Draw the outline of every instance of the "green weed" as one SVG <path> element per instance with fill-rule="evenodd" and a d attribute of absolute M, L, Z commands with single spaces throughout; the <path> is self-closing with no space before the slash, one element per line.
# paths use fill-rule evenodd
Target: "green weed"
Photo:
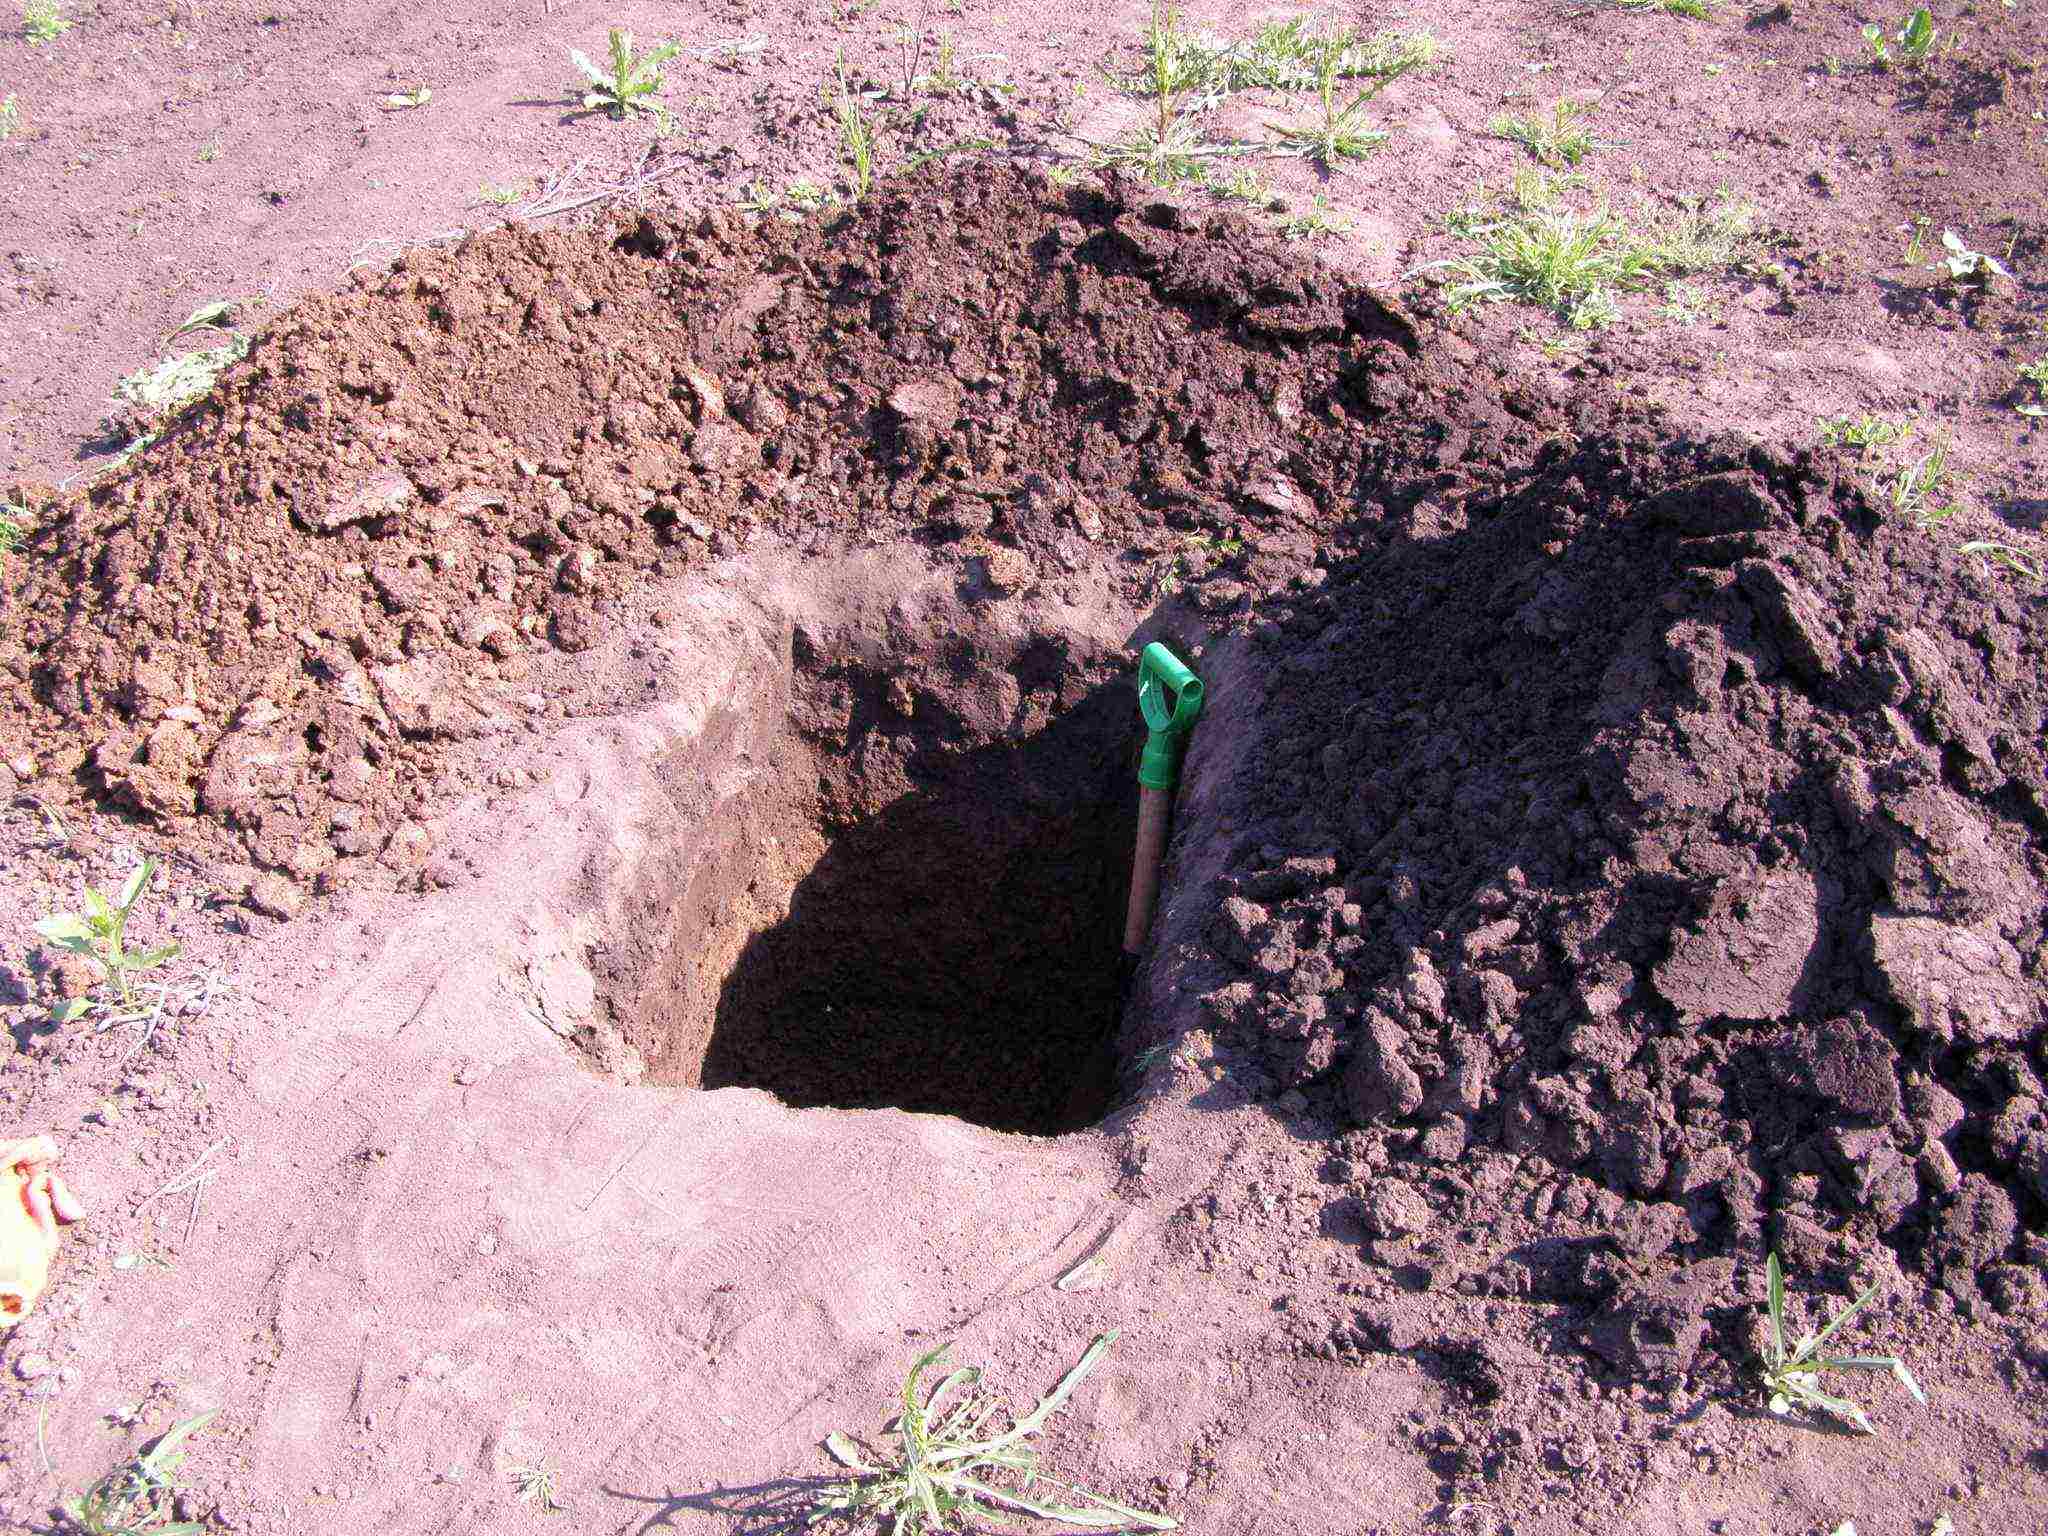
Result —
<path fill-rule="evenodd" d="M 0 500 L 0 555 L 11 553 L 20 543 L 31 515 L 31 509 L 24 503 Z"/>
<path fill-rule="evenodd" d="M 432 101 L 432 88 L 424 84 L 417 84 L 407 90 L 386 95 L 382 104 L 386 111 L 422 108 Z"/>
<path fill-rule="evenodd" d="M 579 94 L 584 111 L 602 110 L 615 119 L 624 120 L 638 111 L 648 111 L 665 129 L 669 116 L 658 99 L 665 86 L 665 65 L 683 51 L 681 43 L 657 43 L 644 54 L 636 53 L 631 31 L 616 27 L 608 29 L 608 70 L 600 70 L 583 52 L 569 49 L 572 61 L 585 79 L 570 85 L 571 92 Z"/>
<path fill-rule="evenodd" d="M 1888 70 L 1896 63 L 1908 68 L 1919 68 L 1925 63 L 1937 41 L 1938 34 L 1929 9 L 1923 6 L 1914 10 L 1902 23 L 1897 31 L 1888 35 L 1885 28 L 1877 23 L 1866 24 L 1862 29 L 1862 35 L 1873 57 L 1873 67 L 1880 71 Z"/>
<path fill-rule="evenodd" d="M 1399 77 L 1436 61 L 1439 46 L 1429 34 L 1386 34 L 1363 40 L 1350 28 L 1340 28 L 1314 35 L 1309 44 L 1313 75 L 1311 87 L 1320 110 L 1320 120 L 1306 125 L 1274 125 L 1277 152 L 1311 157 L 1329 170 L 1341 159 L 1365 157 L 1386 140 L 1389 134 L 1370 125 L 1365 108 Z M 1344 96 L 1339 82 L 1361 76 L 1367 80 L 1361 88 Z"/>
<path fill-rule="evenodd" d="M 942 162 L 956 155 L 985 153 L 1001 148 L 996 140 L 985 138 L 972 138 L 957 141 L 941 147 L 916 153 L 905 157 L 901 164 L 901 170 L 907 174 L 929 163 Z"/>
<path fill-rule="evenodd" d="M 1235 151 L 1233 146 L 1205 144 L 1198 124 L 1183 97 L 1195 92 L 1207 104 L 1218 92 L 1213 52 L 1191 41 L 1181 29 L 1178 12 L 1169 0 L 1154 0 L 1144 40 L 1144 74 L 1112 81 L 1150 97 L 1153 108 L 1151 118 L 1116 142 L 1099 148 L 1098 164 L 1128 167 L 1160 187 L 1170 187 L 1202 176 L 1208 159 Z"/>
<path fill-rule="evenodd" d="M 1656 11 L 1697 20 L 1710 19 L 1712 14 L 1712 0 L 1619 0 L 1623 9 L 1637 12 Z"/>
<path fill-rule="evenodd" d="M 2019 365 L 2016 370 L 2019 379 L 2034 386 L 2035 399 L 2032 403 L 2023 399 L 2014 407 L 2020 414 L 2032 418 L 2048 417 L 2048 355 L 2030 364 Z"/>
<path fill-rule="evenodd" d="M 1154 0 L 1142 42 L 1143 58 L 1138 72 L 1122 76 L 1104 67 L 1102 76 L 1117 89 L 1158 102 L 1178 102 L 1183 98 L 1195 96 L 1197 109 L 1212 104 L 1230 91 L 1230 79 L 1224 63 L 1229 46 L 1214 39 L 1183 30 L 1177 7 L 1168 0 Z"/>
<path fill-rule="evenodd" d="M 1574 166 L 1600 146 L 1583 120 L 1594 111 L 1590 105 L 1561 98 L 1553 105 L 1548 120 L 1541 117 L 1521 118 L 1504 114 L 1493 119 L 1488 128 L 1491 135 L 1522 145 L 1542 164 L 1558 168 Z"/>
<path fill-rule="evenodd" d="M 827 1488 L 816 1500 L 811 1523 L 834 1518 L 849 1529 L 886 1522 L 893 1536 L 921 1536 L 946 1530 L 955 1518 L 1013 1523 L 1021 1516 L 1099 1529 L 1176 1530 L 1179 1523 L 1170 1517 L 1137 1509 L 1043 1475 L 1037 1450 L 1027 1444 L 1105 1356 L 1118 1335 L 1112 1332 L 1096 1336 L 1075 1366 L 1022 1418 L 1015 1417 L 1000 1400 L 983 1392 L 979 1367 L 957 1367 L 926 1395 L 919 1394 L 920 1376 L 945 1358 L 949 1344 L 924 1353 L 909 1369 L 893 1428 L 901 1444 L 892 1455 L 882 1455 L 835 1430 L 825 1438 L 826 1450 L 854 1476 Z M 1081 1502 L 1064 1506 L 1033 1495 L 1039 1482 Z"/>
<path fill-rule="evenodd" d="M 1750 237 L 1755 215 L 1749 206 L 1730 201 L 1687 197 L 1678 199 L 1677 212 L 1653 220 L 1645 247 L 1664 270 L 1684 274 L 1718 269 L 1732 262 Z"/>
<path fill-rule="evenodd" d="M 836 91 L 833 107 L 840 134 L 842 151 L 851 170 L 856 199 L 865 198 L 871 189 L 874 173 L 876 146 L 874 130 L 863 105 L 863 98 L 851 88 L 846 75 L 844 54 L 842 50 L 837 59 L 835 74 Z"/>
<path fill-rule="evenodd" d="M 1953 502 L 1936 505 L 1936 498 L 1945 488 L 1949 479 L 1948 444 L 1945 440 L 1933 443 L 1925 453 L 1899 470 L 1896 476 L 1881 486 L 1896 514 L 1913 519 L 1921 527 L 1930 527 L 1944 521 L 1958 509 Z"/>
<path fill-rule="evenodd" d="M 1912 433 L 1912 424 L 1866 414 L 1860 418 L 1845 416 L 1817 419 L 1817 425 L 1821 441 L 1825 446 L 1858 449 L 1867 460 L 1871 450 L 1886 447 L 1903 440 Z"/>
<path fill-rule="evenodd" d="M 1191 551 L 1205 559 L 1223 560 L 1235 557 L 1243 551 L 1243 542 L 1236 537 L 1198 531 L 1185 534 L 1183 544 Z"/>
<path fill-rule="evenodd" d="M 1245 166 L 1237 166 L 1226 173 L 1215 167 L 1208 168 L 1200 178 L 1205 188 L 1218 197 L 1247 203 L 1262 209 L 1270 207 L 1274 197 L 1271 187 L 1257 171 Z"/>
<path fill-rule="evenodd" d="M 1710 319 L 1718 318 L 1719 307 L 1693 285 L 1671 281 L 1665 285 L 1665 303 L 1658 311 L 1659 317 L 1690 328 Z"/>
<path fill-rule="evenodd" d="M 60 0 L 25 0 L 22 12 L 22 33 L 32 44 L 45 45 L 55 41 L 76 23 L 63 16 Z"/>
<path fill-rule="evenodd" d="M 179 955 L 181 946 L 175 942 L 132 953 L 125 947 L 125 928 L 135 906 L 160 865 L 157 858 L 145 858 L 131 874 L 114 901 L 89 885 L 84 891 L 85 913 L 57 913 L 34 924 L 37 934 L 58 949 L 87 958 L 101 967 L 105 981 L 113 986 L 123 1008 L 134 1005 L 133 974 L 157 968 Z M 68 1023 L 94 1007 L 87 997 L 77 997 L 58 1004 L 52 1015 L 54 1023 Z"/>
<path fill-rule="evenodd" d="M 168 357 L 116 381 L 111 400 L 125 410 L 111 425 L 128 439 L 122 451 L 124 457 L 153 442 L 176 415 L 208 395 L 227 368 L 247 355 L 251 342 L 246 336 L 228 330 L 226 340 L 214 346 Z M 222 299 L 202 306 L 171 334 L 173 338 L 200 329 L 225 330 L 234 302 Z"/>
<path fill-rule="evenodd" d="M 1316 79 L 1316 32 L 1308 16 L 1264 22 L 1252 36 L 1227 48 L 1219 60 L 1225 83 L 1229 89 L 1267 89 L 1292 92 L 1310 88 Z"/>
<path fill-rule="evenodd" d="M 81 1536 L 201 1536 L 206 1528 L 204 1521 L 168 1521 L 171 1503 L 180 1487 L 176 1476 L 188 1454 L 182 1443 L 216 1417 L 210 1410 L 175 1425 L 128 1460 L 111 1470 L 89 1489 L 64 1501 L 64 1514 Z"/>
<path fill-rule="evenodd" d="M 1862 1408 L 1853 1401 L 1826 1393 L 1819 1385 L 1824 1371 L 1854 1370 L 1887 1372 L 1901 1382 L 1917 1402 L 1925 1404 L 1925 1396 L 1906 1365 L 1894 1356 L 1832 1356 L 1822 1353 L 1829 1339 L 1877 1294 L 1879 1287 L 1874 1283 L 1821 1330 L 1803 1333 L 1795 1342 L 1787 1344 L 1783 1272 L 1777 1255 L 1772 1252 L 1767 1261 L 1767 1307 L 1770 1330 L 1764 1363 L 1763 1381 L 1771 1413 L 1785 1415 L 1794 1406 L 1822 1410 L 1850 1422 L 1867 1433 L 1875 1432 Z"/>
<path fill-rule="evenodd" d="M 1959 545 L 1959 553 L 1978 556 L 2022 575 L 2038 585 L 2048 578 L 2038 564 L 2015 546 L 1994 540 L 1973 540 Z"/>
<path fill-rule="evenodd" d="M 1660 273 L 1660 265 L 1625 221 L 1602 206 L 1583 213 L 1555 206 L 1524 206 L 1518 211 L 1496 216 L 1470 213 L 1453 216 L 1451 228 L 1480 249 L 1470 256 L 1432 264 L 1453 274 L 1445 295 L 1454 311 L 1479 302 L 1514 301 L 1542 306 L 1581 326 L 1611 313 L 1613 292 L 1647 287 Z"/>
<path fill-rule="evenodd" d="M 478 201 L 506 207 L 519 201 L 522 194 L 521 188 L 516 185 L 485 183 L 480 185 L 477 191 Z"/>
<path fill-rule="evenodd" d="M 17 96 L 12 92 L 0 100 L 0 141 L 7 140 L 20 130 L 23 124 L 23 117 Z"/>
<path fill-rule="evenodd" d="M 1345 231 L 1349 228 L 1349 221 L 1333 210 L 1327 199 L 1318 193 L 1309 209 L 1291 211 L 1280 216 L 1277 227 L 1285 240 L 1300 241 Z"/>

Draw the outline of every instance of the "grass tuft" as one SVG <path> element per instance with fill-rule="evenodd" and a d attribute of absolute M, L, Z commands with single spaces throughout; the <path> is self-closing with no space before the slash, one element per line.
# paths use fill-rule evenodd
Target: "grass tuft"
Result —
<path fill-rule="evenodd" d="M 537 1511 L 544 1514 L 567 1513 L 570 1508 L 558 1501 L 558 1472 L 544 1460 L 528 1465 L 516 1465 L 509 1469 L 515 1499 L 534 1506 Z"/>
<path fill-rule="evenodd" d="M 1561 98 L 1552 106 L 1548 119 L 1541 117 L 1521 118 L 1504 114 L 1495 118 L 1489 125 L 1489 132 L 1494 136 L 1522 145 L 1542 164 L 1559 169 L 1576 166 L 1591 152 L 1601 147 L 1584 121 L 1594 110 L 1590 105 Z"/>
<path fill-rule="evenodd" d="M 1953 502 L 1936 506 L 1936 499 L 1947 485 L 1949 478 L 1949 446 L 1946 440 L 1933 442 L 1920 457 L 1903 466 L 1883 488 L 1895 514 L 1913 519 L 1920 527 L 1931 527 L 1944 521 L 1958 509 Z"/>
<path fill-rule="evenodd" d="M 899 1443 L 892 1455 L 882 1455 L 836 1430 L 826 1437 L 826 1450 L 854 1476 L 820 1493 L 810 1521 L 837 1520 L 847 1528 L 884 1523 L 893 1536 L 923 1536 L 948 1529 L 956 1518 L 1011 1524 L 1021 1516 L 1104 1530 L 1175 1531 L 1179 1523 L 1170 1517 L 1137 1509 L 1043 1475 L 1037 1450 L 1027 1444 L 1106 1355 L 1118 1334 L 1097 1335 L 1076 1365 L 1025 1415 L 1018 1419 L 1000 1400 L 982 1391 L 980 1367 L 953 1368 L 926 1396 L 918 1391 L 921 1375 L 942 1362 L 950 1345 L 928 1351 L 912 1365 L 902 1388 L 900 1413 L 892 1424 Z M 1054 1503 L 1034 1492 L 1039 1483 L 1047 1485 L 1075 1503 Z"/>
<path fill-rule="evenodd" d="M 2038 586 L 2048 578 L 2039 564 L 2015 546 L 1997 540 L 1972 540 L 1959 545 L 1959 554 L 1974 555 L 2024 576 Z"/>
<path fill-rule="evenodd" d="M 216 1417 L 213 1409 L 173 1426 L 130 1459 L 117 1466 L 86 1491 L 63 1501 L 63 1514 L 80 1536 L 201 1536 L 206 1528 L 202 1521 L 169 1520 L 172 1502 L 180 1488 L 176 1477 L 187 1455 L 182 1443 Z"/>
<path fill-rule="evenodd" d="M 21 33 L 34 45 L 45 45 L 55 41 L 76 23 L 62 15 L 61 0 L 25 0 L 22 11 Z"/>
<path fill-rule="evenodd" d="M 1624 10 L 1639 12 L 1654 11 L 1696 20 L 1706 20 L 1712 18 L 1712 0 L 1618 0 Z"/>
<path fill-rule="evenodd" d="M 835 74 L 834 114 L 839 129 L 842 150 L 851 171 L 856 200 L 867 197 L 872 186 L 875 166 L 876 142 L 873 126 L 866 113 L 862 96 L 853 90 L 846 75 L 844 50 L 837 55 Z"/>
<path fill-rule="evenodd" d="M 1678 212 L 1653 221 L 1646 247 L 1666 271 L 1684 275 L 1722 268 L 1735 260 L 1751 237 L 1756 211 L 1740 202 L 1689 197 L 1678 199 Z"/>
<path fill-rule="evenodd" d="M 1821 1410 L 1847 1421 L 1867 1433 L 1876 1433 L 1863 1409 L 1853 1401 L 1821 1390 L 1820 1377 L 1826 1371 L 1857 1370 L 1889 1373 L 1905 1386 L 1916 1401 L 1925 1404 L 1925 1395 L 1905 1364 L 1895 1356 L 1834 1356 L 1823 1353 L 1829 1340 L 1877 1294 L 1879 1287 L 1874 1283 L 1822 1329 L 1801 1334 L 1796 1341 L 1787 1342 L 1783 1272 L 1778 1256 L 1772 1252 L 1767 1261 L 1767 1308 L 1770 1331 L 1765 1350 L 1763 1381 L 1772 1414 L 1785 1415 L 1795 1406 Z"/>

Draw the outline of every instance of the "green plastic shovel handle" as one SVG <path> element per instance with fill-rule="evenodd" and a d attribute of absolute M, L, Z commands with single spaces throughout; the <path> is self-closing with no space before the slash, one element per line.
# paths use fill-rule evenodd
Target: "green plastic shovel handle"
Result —
<path fill-rule="evenodd" d="M 1204 683 L 1164 645 L 1154 641 L 1141 652 L 1138 681 L 1139 710 L 1148 730 L 1137 776 L 1142 787 L 1169 791 L 1177 780 L 1181 752 L 1204 704 Z"/>

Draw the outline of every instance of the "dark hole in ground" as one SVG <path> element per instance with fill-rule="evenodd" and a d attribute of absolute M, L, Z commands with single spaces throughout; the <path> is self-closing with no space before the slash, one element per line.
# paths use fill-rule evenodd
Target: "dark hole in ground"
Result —
<path fill-rule="evenodd" d="M 1112 1094 L 1119 1004 L 1120 925 L 1133 823 L 1126 757 L 1131 701 L 1127 688 L 1099 689 L 1034 735 L 953 754 L 913 748 L 903 764 L 916 786 L 880 810 L 825 826 L 824 856 L 796 885 L 787 918 L 750 938 L 722 988 L 703 1067 L 703 1086 L 762 1086 L 795 1106 L 893 1107 L 948 1114 L 997 1128 L 1043 1134 L 1078 1129 L 1100 1117 Z"/>
<path fill-rule="evenodd" d="M 1047 1135 L 1089 1126 L 1111 1106 L 1121 1005 L 1121 932 L 1135 824 L 1135 758 L 1140 732 L 1128 664 L 1129 616 L 1114 604 L 990 604 L 946 575 L 879 558 L 804 569 L 766 595 L 775 632 L 744 657 L 720 704 L 665 766 L 676 814 L 654 834 L 630 902 L 597 964 L 614 1020 L 653 1081 L 692 1087 L 761 1087 L 794 1107 L 892 1108 L 945 1114 L 1000 1129 Z"/>

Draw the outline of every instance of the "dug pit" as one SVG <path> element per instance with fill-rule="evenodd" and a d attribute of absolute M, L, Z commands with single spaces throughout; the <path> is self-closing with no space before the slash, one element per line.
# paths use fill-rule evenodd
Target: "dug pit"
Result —
<path fill-rule="evenodd" d="M 664 773 L 684 801 L 631 881 L 634 935 L 605 949 L 598 969 L 615 1023 L 657 1083 L 764 1088 L 790 1106 L 895 1107 L 1044 1135 L 1088 1126 L 1109 1106 L 1120 998 L 1119 937 L 1134 825 L 1132 773 L 1138 726 L 1125 663 L 1129 616 L 1093 593 L 1076 602 L 995 602 L 903 548 L 894 555 L 801 564 L 767 589 L 751 664 L 720 717 L 674 751 Z"/>

